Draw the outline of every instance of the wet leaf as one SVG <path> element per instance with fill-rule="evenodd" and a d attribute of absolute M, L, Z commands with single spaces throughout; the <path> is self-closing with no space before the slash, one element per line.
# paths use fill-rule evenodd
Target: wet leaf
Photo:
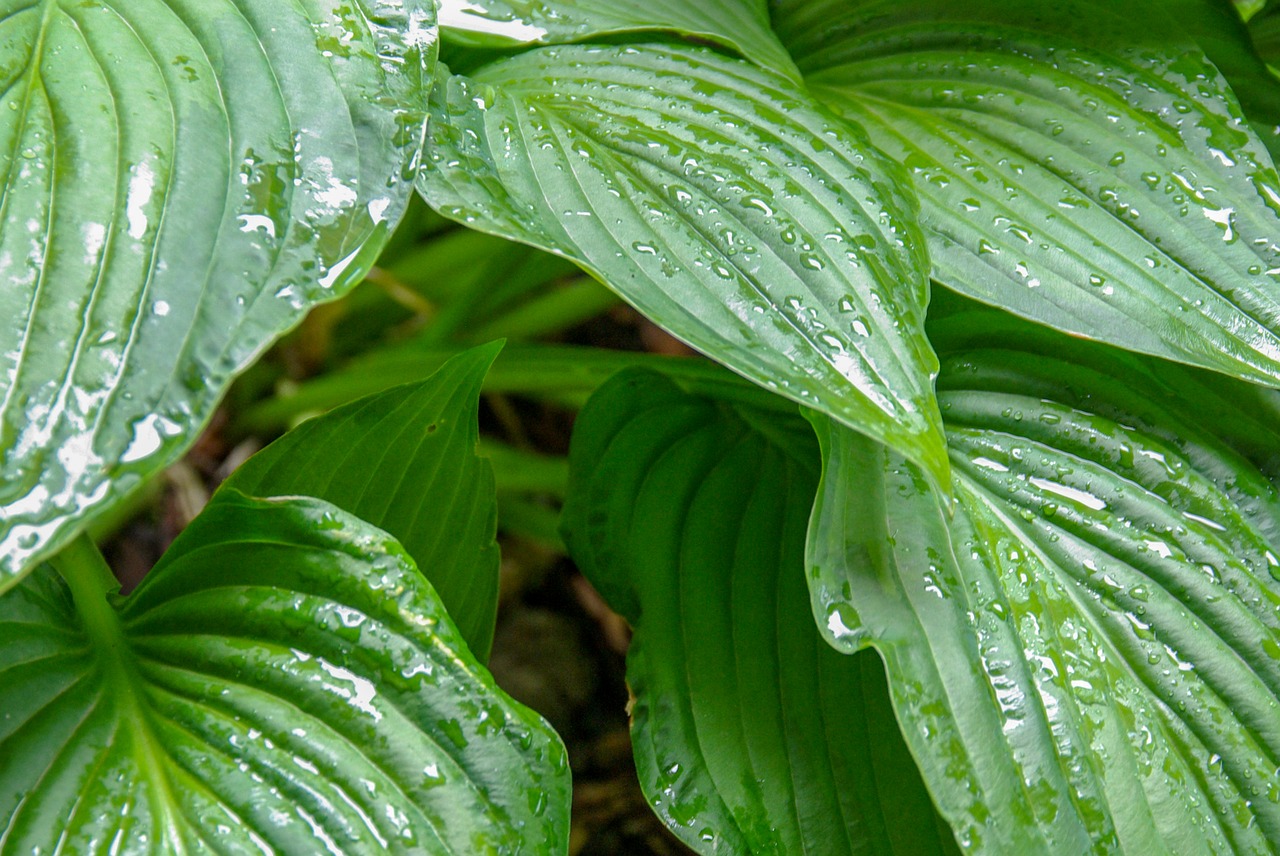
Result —
<path fill-rule="evenodd" d="M 1 0 L 0 16 L 0 174 L 4 174 L 0 221 L 0 390 L 0 590 L 191 444 L 230 378 L 316 302 L 338 295 L 367 269 L 406 204 L 424 130 L 422 110 L 435 53 L 434 21 L 428 3 L 363 0 L 354 3 L 199 0 L 178 3 L 147 0 L 81 2 Z"/>
<path fill-rule="evenodd" d="M 609 35 L 663 31 L 712 42 L 735 51 L 756 64 L 792 78 L 798 78 L 796 67 L 772 30 L 765 0 L 705 0 L 695 3 L 668 0 L 478 0 L 443 0 L 439 10 L 439 23 L 448 38 L 466 45 L 503 47 L 515 44 L 559 44 L 585 41 Z"/>
<path fill-rule="evenodd" d="M 634 369 L 620 374 L 596 392 L 579 418 L 571 452 L 572 481 L 565 516 L 566 541 L 585 574 L 635 628 L 626 674 L 634 697 L 632 736 L 641 785 L 660 817 L 687 844 L 702 853 L 921 854 L 956 852 L 950 830 L 938 819 L 888 706 L 883 664 L 873 652 L 844 657 L 825 644 L 811 623 L 802 569 L 805 529 L 817 479 L 817 448 L 801 417 L 685 392 L 662 375 Z"/>
<path fill-rule="evenodd" d="M 900 192 L 901 173 L 854 131 L 782 78 L 703 49 L 651 45 L 541 48 L 487 67 L 472 78 L 452 77 L 435 88 L 430 149 L 432 165 L 420 178 L 419 189 L 432 206 L 453 219 L 572 258 L 671 333 L 762 386 L 819 409 L 895 447 L 946 483 L 940 428 L 931 390 L 935 359 L 920 329 L 927 297 L 926 264 L 911 194 Z"/>
<path fill-rule="evenodd" d="M 323 499 L 393 535 L 429 580 L 470 649 L 482 663 L 488 659 L 497 609 L 499 563 L 494 478 L 490 463 L 476 455 L 478 436 L 477 413 L 481 384 L 500 346 L 490 345 L 468 351 L 449 360 L 424 382 L 400 386 L 362 399 L 308 421 L 252 457 L 231 476 L 223 486 L 253 496 L 307 496 Z"/>
<path fill-rule="evenodd" d="M 542 720 L 504 695 L 470 653 L 429 584 L 391 537 L 326 503 L 314 499 L 259 500 L 222 490 L 130 597 L 108 603 L 81 586 L 72 591 L 47 564 L 0 598 L 0 627 L 6 640 L 0 663 L 0 818 L 0 846 L 7 852 L 242 852 L 386 852 L 477 853 L 565 852 L 570 788 L 563 746 Z"/>
<path fill-rule="evenodd" d="M 1216 0 L 1165 0 L 1160 6 L 1167 17 L 1178 24 L 1185 35 L 1195 41 L 1228 82 L 1253 130 L 1268 150 L 1274 162 L 1280 159 L 1280 84 L 1255 47 L 1248 28 L 1236 10 Z"/>
<path fill-rule="evenodd" d="M 1280 839 L 1280 586 L 1276 579 L 1280 502 L 1275 487 L 1245 457 L 1201 427 L 1225 396 L 1197 416 L 1198 399 L 1166 407 L 1160 376 L 1129 355 L 1112 362 L 1101 347 L 1073 371 L 1073 356 L 1027 347 L 1005 334 L 958 346 L 944 334 L 939 392 L 952 453 L 955 514 L 944 513 L 916 466 L 825 419 L 816 419 L 826 464 L 808 544 L 814 614 L 830 641 L 848 652 L 874 646 L 886 659 L 896 711 L 934 797 L 966 850 L 977 853 L 1151 852 L 1270 853 Z M 1276 431 L 1275 415 L 1260 409 L 1241 417 Z"/>
<path fill-rule="evenodd" d="M 787 0 L 776 7 L 775 22 L 815 94 L 866 128 L 875 143 L 909 167 L 922 202 L 934 277 L 951 289 L 1053 327 L 1115 345 L 1273 385 L 1280 383 L 1280 243 L 1280 179 L 1222 77 L 1163 9 L 1137 0 L 1014 5 L 996 2 Z"/>

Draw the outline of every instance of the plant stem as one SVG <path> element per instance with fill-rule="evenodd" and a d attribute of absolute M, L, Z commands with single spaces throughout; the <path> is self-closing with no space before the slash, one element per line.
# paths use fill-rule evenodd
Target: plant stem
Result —
<path fill-rule="evenodd" d="M 94 647 L 105 646 L 115 649 L 122 645 L 122 635 L 116 611 L 107 600 L 107 595 L 119 589 L 119 584 L 103 556 L 88 534 L 82 533 L 49 562 L 68 585 L 78 614 Z M 107 660 L 118 660 L 116 656 Z"/>
<path fill-rule="evenodd" d="M 489 459 L 494 470 L 497 490 L 503 493 L 542 493 L 563 499 L 568 485 L 568 462 L 565 458 L 526 452 L 486 437 L 480 441 L 480 455 Z"/>
<path fill-rule="evenodd" d="M 142 700 L 141 680 L 133 653 L 128 646 L 118 614 L 107 597 L 119 588 L 119 584 L 98 548 L 87 534 L 83 533 L 49 562 L 69 586 L 77 613 L 81 620 L 91 649 L 101 665 L 106 693 L 114 699 L 116 715 L 128 740 L 142 776 L 151 789 L 158 818 L 160 848 L 167 852 L 182 852 L 182 835 L 178 832 L 180 821 L 173 809 L 176 804 L 165 768 L 165 761 L 153 728 L 150 715 Z"/>
<path fill-rule="evenodd" d="M 481 325 L 467 336 L 469 341 L 482 342 L 500 338 L 525 339 L 565 330 L 591 318 L 620 302 L 618 297 L 591 278 L 580 278 L 562 287 L 538 296 Z"/>
<path fill-rule="evenodd" d="M 780 397 L 768 393 L 707 360 L 582 347 L 535 345 L 509 345 L 499 356 L 484 382 L 484 392 L 517 394 L 579 408 L 594 390 L 620 370 L 637 367 L 659 371 L 690 391 L 715 390 L 717 397 L 739 400 L 757 407 L 794 411 L 795 405 Z M 329 374 L 300 385 L 291 395 L 273 398 L 253 406 L 235 419 L 232 429 L 235 435 L 270 434 L 292 426 L 299 418 L 330 409 L 399 384 L 425 380 L 458 351 L 451 348 L 402 348 L 382 350 Z"/>
<path fill-rule="evenodd" d="M 499 496 L 499 529 L 534 541 L 561 554 L 566 553 L 566 548 L 559 532 L 560 512 L 534 501 L 510 496 Z"/>

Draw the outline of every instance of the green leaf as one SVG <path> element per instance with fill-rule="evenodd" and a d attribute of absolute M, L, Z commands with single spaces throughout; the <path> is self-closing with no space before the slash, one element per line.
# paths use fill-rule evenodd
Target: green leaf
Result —
<path fill-rule="evenodd" d="M 0 599 L 0 626 L 7 641 L 0 656 L 0 848 L 7 852 L 114 852 L 451 853 L 565 852 L 570 788 L 563 746 L 543 721 L 505 696 L 471 655 L 430 586 L 400 547 L 384 533 L 317 499 L 259 500 L 224 490 L 182 535 L 133 595 L 112 605 L 66 553 L 55 559 L 72 588 L 45 566 Z"/>
<path fill-rule="evenodd" d="M 490 66 L 471 79 L 452 77 L 434 90 L 429 151 L 433 168 L 422 173 L 418 188 L 433 207 L 456 220 L 573 258 L 655 322 L 721 363 L 793 400 L 814 406 L 902 451 L 946 483 L 943 444 L 930 384 L 936 361 L 920 328 L 928 292 L 923 240 L 916 228 L 914 197 L 900 191 L 901 173 L 857 133 L 783 79 L 704 49 L 652 46 L 542 48 Z"/>
<path fill-rule="evenodd" d="M 249 459 L 223 486 L 253 496 L 307 496 L 323 499 L 394 536 L 429 580 L 472 652 L 482 663 L 488 659 L 496 617 L 500 559 L 495 537 L 494 475 L 489 462 L 476 456 L 478 440 L 477 411 L 482 380 L 501 347 L 500 343 L 470 350 L 449 360 L 425 382 L 398 387 L 367 397 L 306 422 Z"/>
<path fill-rule="evenodd" d="M 917 854 L 956 852 L 953 838 L 934 810 L 889 708 L 883 665 L 872 652 L 844 657 L 825 644 L 810 622 L 803 572 L 804 533 L 817 478 L 817 450 L 802 418 L 686 393 L 660 374 L 635 369 L 621 374 L 597 391 L 578 420 L 571 452 L 572 482 L 564 518 L 565 537 L 584 574 L 635 627 L 626 673 L 633 695 L 633 744 L 642 788 L 662 819 L 685 842 L 702 853 Z"/>
<path fill-rule="evenodd" d="M 693 3 L 670 0 L 483 0 L 475 3 L 464 0 L 443 0 L 439 12 L 439 24 L 451 40 L 477 47 L 508 47 L 514 44 L 559 44 L 590 40 L 609 35 L 642 32 L 666 31 L 715 43 L 735 51 L 758 65 L 796 80 L 800 77 L 794 63 L 772 30 L 765 0 L 703 0 Z"/>
<path fill-rule="evenodd" d="M 1249 30 L 1235 9 L 1221 0 L 1162 0 L 1161 11 L 1169 19 L 1176 22 L 1185 35 L 1195 41 L 1227 80 L 1253 130 L 1268 150 L 1274 163 L 1280 159 L 1280 88 L 1275 77 L 1255 49 Z"/>
<path fill-rule="evenodd" d="M 1222 77 L 1162 10 L 1137 1 L 1013 5 L 997 2 L 788 0 L 775 13 L 781 34 L 817 95 L 866 128 L 873 142 L 909 167 L 921 198 L 934 278 L 966 295 L 1071 333 L 1271 385 L 1280 384 L 1280 243 L 1280 182 L 1268 154 L 1244 123 L 1239 107 Z"/>
<path fill-rule="evenodd" d="M 1178 410 L 1161 408 L 1165 389 L 1148 389 L 1149 372 L 1106 371 L 1103 359 L 1062 374 L 1072 355 L 1042 357 L 994 331 L 983 345 L 946 354 L 938 388 L 950 441 L 956 502 L 953 516 L 942 511 L 917 467 L 829 421 L 817 421 L 826 466 L 810 533 L 809 556 L 814 613 L 831 642 L 850 652 L 874 645 L 886 659 L 896 711 L 930 788 L 966 851 L 985 853 L 1158 852 L 1195 853 L 1274 853 L 1280 830 L 1280 585 L 1276 581 L 1280 502 L 1275 487 L 1237 451 L 1209 434 L 1191 399 Z M 1247 414 L 1275 432 L 1274 412 Z"/>
<path fill-rule="evenodd" d="M 1269 64 L 1273 74 L 1280 77 L 1280 5 L 1269 1 L 1262 10 L 1249 21 L 1251 36 L 1258 53 Z"/>
<path fill-rule="evenodd" d="M 425 0 L 360 0 L 354 2 L 247 0 L 42 0 L 0 0 L 0 197 L 0 317 L 0 564 L 0 591 L 74 535 L 86 522 L 175 458 L 193 441 L 229 380 L 314 303 L 340 294 L 367 269 L 407 202 L 423 136 L 423 107 L 435 53 L 433 16 Z"/>

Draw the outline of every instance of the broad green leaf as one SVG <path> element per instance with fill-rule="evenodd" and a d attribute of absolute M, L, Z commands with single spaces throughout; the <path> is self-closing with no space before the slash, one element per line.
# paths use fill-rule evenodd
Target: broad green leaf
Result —
<path fill-rule="evenodd" d="M 1124 352 L 1060 334 L 956 297 L 955 312 L 930 318 L 928 333 L 939 350 L 962 355 L 950 361 L 950 369 L 939 383 L 945 388 L 954 383 L 999 392 L 1014 390 L 1053 399 L 1137 427 L 1163 441 L 1182 447 L 1200 466 L 1213 467 L 1214 455 L 1199 452 L 1189 438 L 1206 431 L 1232 448 L 1271 479 L 1280 482 L 1280 392 L 1202 370 Z M 1117 377 L 1125 380 L 1120 393 L 1115 395 Z M 1016 354 L 1034 355 L 1034 359 L 1023 361 Z M 1257 524 L 1272 532 L 1261 520 Z"/>
<path fill-rule="evenodd" d="M 1192 399 L 1179 410 L 1160 407 L 1165 388 L 1148 389 L 1149 372 L 1104 371 L 1105 360 L 1091 360 L 1073 371 L 1065 359 L 1041 357 L 995 332 L 982 346 L 946 354 L 938 386 L 951 448 L 956 503 L 951 516 L 941 509 L 917 467 L 827 420 L 817 422 L 826 465 L 808 545 L 814 613 L 832 643 L 850 652 L 874 645 L 886 659 L 896 711 L 931 791 L 965 849 L 977 853 L 1271 853 L 1280 837 L 1280 585 L 1276 580 L 1280 503 L 1275 487 L 1239 453 L 1201 428 Z M 1274 412 L 1248 414 L 1275 432 Z"/>
<path fill-rule="evenodd" d="M 426 381 L 369 396 L 302 424 L 243 464 L 223 486 L 253 496 L 307 496 L 323 499 L 394 536 L 429 580 L 477 660 L 487 661 L 496 617 L 499 569 L 493 471 L 488 462 L 476 456 L 478 440 L 477 410 L 482 381 L 500 346 L 490 345 L 465 352 L 448 361 Z"/>
<path fill-rule="evenodd" d="M 665 31 L 712 42 L 734 50 L 757 64 L 797 80 L 799 75 L 794 63 L 773 32 L 765 0 L 703 0 L 693 3 L 676 0 L 483 0 L 442 0 L 439 11 L 439 24 L 451 40 L 478 47 L 536 43 L 549 44 L 585 41 L 613 34 Z"/>
<path fill-rule="evenodd" d="M 693 346 L 750 379 L 815 408 L 902 451 L 946 483 L 943 444 L 931 388 L 935 359 L 920 328 L 928 292 L 923 238 L 915 225 L 915 205 L 898 169 L 858 134 L 782 78 L 703 49 L 651 45 L 543 48 L 488 66 L 471 79 L 454 76 L 434 89 L 429 150 L 432 168 L 422 173 L 418 187 L 430 204 L 450 218 L 572 258 L 651 319 Z"/>
<path fill-rule="evenodd" d="M 23 570 L 64 543 L 91 518 L 175 458 L 195 438 L 228 381 L 314 303 L 340 294 L 366 270 L 406 205 L 424 134 L 423 108 L 435 54 L 434 19 L 426 0 L 297 0 L 283 4 L 274 0 L 0 0 L 0 281 L 0 508 L 0 592 L 15 582 Z"/>
<path fill-rule="evenodd" d="M 824 643 L 811 622 L 803 573 L 804 532 L 817 481 L 817 449 L 803 419 L 689 394 L 660 374 L 637 370 L 622 373 L 599 390 L 579 417 L 571 451 L 572 483 L 564 517 L 567 542 L 585 574 L 635 628 L 626 674 L 634 697 L 632 735 L 641 786 L 661 818 L 683 841 L 702 853 L 920 854 L 956 852 L 950 830 L 939 821 L 903 741 L 886 694 L 883 664 L 872 652 L 843 656 Z"/>
<path fill-rule="evenodd" d="M 1161 0 L 1161 12 L 1177 24 L 1185 35 L 1195 41 L 1228 82 L 1251 126 L 1270 154 L 1273 162 L 1280 160 L 1280 85 L 1255 48 L 1248 28 L 1228 2 L 1221 0 Z"/>
<path fill-rule="evenodd" d="M 1238 104 L 1220 74 L 1158 6 L 1136 1 L 1009 5 L 1001 2 L 785 0 L 774 17 L 814 93 L 867 129 L 872 141 L 910 168 L 920 197 L 935 279 L 966 295 L 1074 334 L 1271 385 L 1280 384 L 1280 184 L 1270 157 L 1244 122 Z"/>
<path fill-rule="evenodd" d="M 558 738 L 536 715 L 507 698 L 470 654 L 428 582 L 389 536 L 328 504 L 314 499 L 258 500 L 224 490 L 128 599 L 103 600 L 102 592 L 66 568 L 72 589 L 45 565 L 0 599 L 0 624 L 6 641 L 0 661 L 0 849 L 5 852 L 262 853 L 550 853 L 567 849 L 569 789 L 565 755 Z"/>

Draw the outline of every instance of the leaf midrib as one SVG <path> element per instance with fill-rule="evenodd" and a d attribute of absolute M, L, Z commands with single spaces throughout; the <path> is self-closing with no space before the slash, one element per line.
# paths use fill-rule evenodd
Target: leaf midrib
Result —
<path fill-rule="evenodd" d="M 108 598 L 108 593 L 119 586 L 96 547 L 83 535 L 52 561 L 71 591 L 77 617 L 102 672 L 103 691 L 110 700 L 119 728 L 127 733 L 142 780 L 155 797 L 153 821 L 160 842 L 170 853 L 185 854 L 188 848 L 179 829 L 182 819 L 175 814 L 176 803 L 167 771 L 164 757 L 146 706 L 142 702 L 144 681 L 118 613 Z"/>

